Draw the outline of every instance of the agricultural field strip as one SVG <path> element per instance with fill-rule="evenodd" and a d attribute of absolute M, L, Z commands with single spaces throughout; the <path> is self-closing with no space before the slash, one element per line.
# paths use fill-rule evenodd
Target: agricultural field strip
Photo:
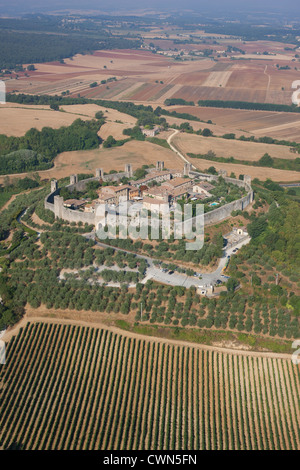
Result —
<path fill-rule="evenodd" d="M 30 381 L 25 381 L 25 385 L 21 386 L 22 382 L 28 374 L 28 371 L 31 371 L 33 363 L 30 363 L 31 354 L 38 340 L 37 333 L 34 340 L 31 344 L 31 348 L 25 347 L 25 351 L 23 353 L 26 357 L 24 366 L 20 372 L 18 369 L 18 380 L 14 378 L 14 385 L 13 389 L 17 390 L 15 400 L 20 404 L 18 412 L 14 414 L 11 405 L 14 397 L 11 392 L 10 397 L 6 396 L 6 402 L 5 404 L 9 413 L 9 409 L 11 408 L 11 413 L 7 415 L 7 411 L 2 417 L 2 423 L 0 423 L 0 427 L 2 427 L 4 422 L 12 420 L 14 425 L 12 428 L 16 426 L 17 420 L 26 400 L 26 396 L 25 392 L 29 386 Z M 42 329 L 41 327 L 37 326 L 34 331 L 37 332 Z M 41 354 L 44 348 L 41 347 L 40 354 Z M 19 426 L 23 424 L 19 422 Z M 44 347 L 47 345 L 44 343 Z M 25 345 L 28 346 L 28 343 Z M 35 351 L 35 355 L 37 354 Z M 4 396 L 5 399 L 5 393 Z M 9 438 L 9 436 L 6 437 Z"/>
<path fill-rule="evenodd" d="M 220 87 L 218 86 L 226 87 L 227 84 L 229 79 L 232 74 L 232 71 L 217 72 L 215 71 L 216 72 L 211 72 L 202 85 L 202 86 L 213 87 Z"/>
<path fill-rule="evenodd" d="M 219 401 L 221 402 L 216 401 L 216 406 L 221 406 L 221 418 L 222 420 L 220 424 L 222 431 L 222 437 L 223 437 L 221 442 L 225 443 L 224 449 L 230 449 L 234 448 L 234 446 L 231 437 L 228 439 L 227 433 L 228 433 L 229 426 L 233 426 L 234 424 L 232 421 L 232 416 L 229 416 L 231 410 L 230 397 L 233 389 L 231 390 L 228 380 L 227 355 L 219 355 L 219 353 L 215 353 L 219 356 L 218 367 L 214 369 L 218 372 L 217 380 L 223 397 L 225 398 Z M 226 447 L 227 441 L 228 443 Z"/>
<path fill-rule="evenodd" d="M 84 331 L 83 342 L 82 340 L 83 348 L 78 355 L 76 353 L 76 359 L 72 366 L 74 367 L 78 366 L 78 371 L 76 375 L 75 374 L 75 379 L 72 383 L 72 373 L 69 374 L 65 389 L 67 392 L 64 396 L 64 402 L 68 402 L 68 406 L 63 406 L 63 404 L 60 404 L 60 417 L 61 419 L 60 424 L 54 438 L 51 448 L 56 449 L 64 449 L 66 435 L 69 431 L 70 420 L 69 418 L 74 406 L 76 406 L 75 399 L 75 392 L 77 383 L 80 383 L 80 379 L 83 373 L 84 363 L 84 359 L 88 351 L 88 341 L 90 337 L 90 332 Z M 67 421 L 68 425 L 64 430 L 62 422 L 64 423 Z"/>
<path fill-rule="evenodd" d="M 260 393 L 260 403 L 262 411 L 262 415 L 264 419 L 263 424 L 264 422 L 264 431 L 265 441 L 264 439 L 265 447 L 263 448 L 270 449 L 274 449 L 273 438 L 273 429 L 272 422 L 269 412 L 268 414 L 269 406 L 265 389 L 263 386 L 263 380 L 261 376 L 260 369 L 260 363 L 258 359 L 258 367 L 254 367 L 254 358 L 251 358 L 253 366 L 254 374 L 254 381 L 255 379 L 254 385 Z"/>
<path fill-rule="evenodd" d="M 269 394 L 269 390 L 267 388 L 264 372 L 263 363 L 263 357 L 258 360 L 258 375 L 260 383 L 260 387 L 263 392 L 266 416 L 268 416 L 268 431 L 269 445 L 272 450 L 279 447 L 279 441 L 275 431 L 277 431 L 276 424 L 274 417 L 274 409 L 272 414 L 270 411 L 270 405 L 272 398 Z M 275 435 L 275 440 L 274 438 Z"/>
<path fill-rule="evenodd" d="M 94 417 L 93 425 L 91 427 L 88 422 L 89 431 L 85 431 L 88 436 L 83 447 L 86 451 L 87 450 L 91 449 L 90 442 L 93 434 L 92 434 L 95 427 L 95 423 L 99 420 L 99 400 L 101 396 L 101 390 L 103 383 L 104 377 L 107 370 L 105 367 L 102 367 L 102 363 L 105 359 L 109 357 L 109 342 L 107 338 L 111 338 L 112 334 L 106 330 L 104 337 L 102 340 L 102 347 L 101 351 L 104 353 L 101 356 L 101 360 L 99 364 L 99 368 L 96 369 L 96 377 L 98 377 L 97 385 L 94 389 L 93 399 L 92 403 L 94 404 L 90 407 L 90 411 L 89 415 Z"/>
<path fill-rule="evenodd" d="M 29 448 L 79 448 L 88 447 L 85 441 L 86 436 L 92 437 L 90 425 L 85 426 L 87 433 L 83 432 L 82 425 L 86 410 L 90 409 L 87 402 L 95 371 L 106 366 L 105 358 L 99 360 L 99 346 L 103 352 L 104 343 L 110 364 L 105 371 L 104 389 L 100 383 L 98 390 L 103 392 L 101 409 L 93 402 L 95 409 L 99 411 L 92 427 L 96 440 L 90 448 L 108 448 L 115 442 L 108 430 L 119 426 L 119 433 L 115 448 L 131 448 L 137 437 L 135 421 L 141 411 L 148 419 L 150 400 L 143 410 L 138 406 L 141 380 L 147 367 L 150 383 L 154 380 L 157 388 L 154 395 L 151 387 L 152 406 L 161 392 L 163 409 L 155 408 L 158 419 L 159 434 L 154 436 L 154 448 L 188 448 L 193 448 L 195 438 L 199 444 L 199 436 L 194 436 L 193 415 L 199 394 L 194 402 L 191 398 L 196 390 L 202 390 L 204 413 L 199 414 L 202 418 L 202 448 L 237 448 L 232 440 L 238 428 L 241 432 L 241 447 L 251 448 L 262 447 L 262 421 L 267 402 L 257 401 L 262 382 L 254 383 L 254 376 L 262 375 L 268 396 L 268 417 L 271 403 L 275 408 L 270 418 L 273 422 L 273 431 L 269 438 L 276 438 L 275 448 L 297 448 L 299 441 L 297 434 L 297 421 L 293 416 L 296 402 L 286 402 L 293 397 L 292 387 L 293 379 L 299 380 L 298 371 L 285 367 L 293 375 L 283 376 L 283 364 L 287 366 L 287 362 L 269 358 L 251 357 L 251 362 L 247 355 L 231 355 L 237 386 L 235 391 L 239 398 L 239 425 L 229 433 L 234 421 L 231 408 L 234 394 L 222 394 L 222 384 L 229 382 L 227 354 L 220 360 L 216 352 L 158 343 L 148 343 L 127 337 L 118 337 L 110 332 L 84 328 L 35 324 L 24 330 L 24 336 L 34 333 L 31 349 L 42 341 L 44 347 L 36 349 L 30 369 L 25 368 L 28 376 L 24 390 L 21 413 L 25 410 L 25 419 L 20 419 L 21 425 L 16 427 L 12 421 L 6 438 L 7 442 L 15 436 L 22 437 L 27 446 L 32 431 L 36 439 L 29 443 Z M 161 388 L 151 373 L 153 364 L 153 354 L 156 350 L 165 360 L 160 374 Z M 62 379 L 68 392 L 61 402 L 70 404 L 66 411 L 60 401 L 55 405 Z M 38 394 L 40 385 L 43 391 L 48 390 L 46 411 L 40 392 L 31 409 L 32 388 Z M 57 344 L 61 344 L 67 333 L 72 349 L 72 355 L 70 359 L 68 349 L 58 352 Z M 51 365 L 41 374 L 42 365 L 40 359 L 47 350 Z M 121 408 L 121 422 L 117 422 L 111 411 L 116 407 Z M 150 370 L 145 360 L 145 350 L 149 351 L 150 345 L 152 352 Z M 191 369 L 200 371 L 198 379 L 200 387 L 195 383 Z M 57 430 L 55 439 L 45 435 L 46 429 Z M 125 388 L 115 388 L 119 378 L 127 382 Z M 58 361 L 60 369 L 60 375 L 50 373 Z M 218 407 L 218 395 L 225 408 L 220 415 Z M 13 340 L 13 349 L 18 352 L 18 339 Z M 38 420 L 40 434 L 34 433 L 36 420 Z M 77 379 L 72 379 L 74 367 L 78 370 Z M 123 365 L 128 359 L 130 364 L 125 373 Z M 112 397 L 108 404 L 104 402 L 108 395 Z M 156 371 L 160 355 L 156 354 Z M 154 426 L 149 436 L 152 443 Z M 257 366 L 262 362 L 264 366 L 257 371 Z M 124 409 L 124 403 L 129 404 L 128 410 Z M 55 408 L 55 417 L 49 410 Z M 25 355 L 23 365 L 29 359 Z M 26 417 L 28 408 L 32 412 Z"/>
<path fill-rule="evenodd" d="M 147 383 L 152 372 L 153 368 L 153 351 L 154 345 L 149 343 L 147 345 L 147 351 L 145 346 L 143 350 L 143 367 L 140 368 L 140 375 L 138 380 L 138 384 L 137 388 L 141 387 L 141 391 L 140 395 L 136 392 L 135 401 L 135 411 L 134 415 L 133 422 L 137 421 L 137 425 L 135 433 L 132 430 L 131 436 L 131 440 L 129 448 L 131 450 L 138 448 L 138 443 L 141 431 L 142 424 L 142 420 L 144 405 L 144 399 L 148 390 Z"/>
<path fill-rule="evenodd" d="M 292 122 L 270 127 L 264 128 L 253 129 L 251 132 L 255 134 L 259 134 L 266 135 L 271 132 L 274 132 L 287 129 L 296 128 L 300 127 L 300 120 L 298 121 Z"/>
<path fill-rule="evenodd" d="M 204 433 L 206 446 L 205 447 L 209 450 L 211 450 L 210 435 L 211 434 L 210 429 L 211 428 L 209 408 L 209 386 L 208 369 L 207 371 L 208 365 L 208 355 L 210 351 L 204 351 L 203 356 L 202 365 L 203 363 L 202 379 L 204 383 L 203 389 L 204 411 L 204 415 L 205 417 L 203 429 Z"/>
<path fill-rule="evenodd" d="M 282 448 L 288 448 L 288 438 L 285 425 L 284 427 L 283 424 L 283 420 L 285 420 L 285 416 L 283 416 L 282 411 L 280 405 L 280 401 L 278 396 L 278 392 L 275 381 L 273 373 L 273 369 L 272 364 L 267 358 L 266 362 L 268 370 L 270 381 L 271 390 L 271 394 L 273 398 L 273 404 L 275 400 L 275 408 L 277 413 L 277 417 L 279 424 L 280 431 L 280 436 L 282 439 Z"/>
<path fill-rule="evenodd" d="M 18 391 L 16 391 L 13 395 L 14 390 L 17 390 L 17 383 L 15 378 L 14 380 L 15 384 L 16 385 L 12 387 L 12 392 L 10 395 L 10 402 L 6 402 L 6 406 L 8 406 L 8 410 L 10 408 L 12 403 L 15 399 L 20 400 L 21 403 L 23 399 L 23 405 L 24 403 L 24 397 L 26 395 L 21 393 L 26 390 L 26 380 L 24 387 L 18 386 Z M 9 417 L 5 414 L 4 413 L 3 419 L 5 423 L 11 419 L 13 426 L 18 415 L 18 413 L 15 413 L 13 417 Z M 24 370 L 19 374 L 21 375 L 18 374 L 20 381 L 24 374 Z M 19 352 L 26 355 L 29 353 L 28 352 L 25 348 L 25 350 Z M 27 380 L 27 385 L 29 385 L 29 380 Z M 9 439 L 10 435 L 5 436 Z M 34 332 L 39 329 L 35 328 Z M 19 413 L 20 411 L 23 408 L 19 408 Z M 29 364 L 27 364 L 27 368 L 29 368 Z M 20 398 L 20 393 L 21 395 L 22 398 Z M 9 383 L 8 381 L 7 386 Z M 11 427 L 14 428 L 14 426 Z"/>
<path fill-rule="evenodd" d="M 81 438 L 81 446 L 76 443 L 72 446 L 72 450 L 73 449 L 85 448 L 86 444 L 86 437 L 88 434 L 88 430 L 89 420 L 93 414 L 92 412 L 93 406 L 89 406 L 89 398 L 94 405 L 96 394 L 98 387 L 92 387 L 93 381 L 94 381 L 98 371 L 99 371 L 102 360 L 102 355 L 104 346 L 103 335 L 103 330 L 97 337 L 94 356 L 94 365 L 92 370 L 89 376 L 89 382 L 87 385 L 87 391 L 85 395 L 84 403 L 81 412 L 83 417 L 81 426 L 77 435 L 77 439 Z M 90 389 L 94 390 L 91 397 L 89 393 Z"/>
<path fill-rule="evenodd" d="M 234 427 L 233 433 L 234 437 L 234 448 L 239 450 L 240 446 L 239 430 L 238 423 L 238 410 L 236 394 L 234 393 L 235 389 L 235 384 L 234 380 L 233 367 L 229 367 L 229 359 L 232 360 L 232 356 L 220 354 L 218 353 L 220 357 L 219 364 L 220 368 L 223 368 L 222 361 L 225 362 L 225 356 L 226 358 L 226 367 L 224 363 L 224 369 L 227 370 L 228 383 L 227 387 L 230 394 L 231 399 L 230 404 L 232 408 L 232 420 Z M 225 411 L 223 409 L 223 417 Z M 221 383 L 220 386 L 221 388 Z M 224 408 L 224 403 L 223 406 Z"/>
<path fill-rule="evenodd" d="M 33 432 L 34 427 L 33 412 L 30 420 L 30 414 L 27 420 L 23 424 L 23 430 L 18 431 L 17 422 L 16 425 L 15 432 L 20 432 L 21 436 L 24 435 L 22 441 L 27 442 Z M 40 362 L 40 366 L 36 374 L 32 378 L 35 382 L 36 389 L 42 383 L 49 377 L 48 370 L 43 367 L 46 360 L 41 358 Z M 50 332 L 50 336 L 48 339 L 48 343 L 51 342 L 52 346 L 50 350 L 50 357 L 55 356 L 55 346 L 57 339 L 58 334 L 61 341 L 62 337 L 59 331 L 60 329 L 58 325 L 56 329 L 54 326 Z M 31 400 L 36 401 L 35 407 L 36 411 L 41 403 L 39 399 L 40 397 L 36 394 L 30 396 Z M 25 402 L 22 406 L 26 407 Z M 24 392 L 24 396 L 26 397 L 26 392 Z M 45 389 L 42 385 L 43 392 Z"/>
<path fill-rule="evenodd" d="M 122 406 L 122 410 L 119 416 L 122 416 L 127 427 L 119 426 L 120 430 L 119 438 L 117 443 L 120 443 L 120 448 L 127 449 L 127 443 L 128 439 L 129 427 L 131 417 L 132 401 L 134 396 L 136 379 L 139 359 L 140 359 L 139 353 L 141 345 L 141 340 L 133 340 L 133 350 L 131 353 L 130 363 L 127 369 L 127 374 L 129 371 L 129 375 L 127 377 L 127 381 L 126 390 Z"/>
<path fill-rule="evenodd" d="M 242 365 L 241 369 L 243 370 L 244 375 L 243 380 L 244 378 L 243 382 L 245 385 L 245 401 L 248 414 L 248 418 L 250 426 L 251 445 L 253 449 L 257 449 L 256 444 L 255 446 L 256 438 L 256 431 L 254 422 L 253 417 L 253 397 L 250 388 L 250 381 L 248 371 L 247 361 L 248 357 L 244 356 L 242 358 Z"/>
<path fill-rule="evenodd" d="M 275 372 L 277 381 L 280 385 L 282 401 L 284 406 L 288 407 L 287 414 L 289 421 L 289 428 L 291 432 L 293 449 L 297 450 L 299 443 L 299 439 L 297 440 L 297 425 L 295 419 L 295 413 L 293 407 L 293 399 L 291 396 L 290 391 L 287 387 L 286 378 L 285 374 L 283 372 L 283 365 L 277 361 L 273 364 Z"/>
<path fill-rule="evenodd" d="M 276 377 L 276 373 L 274 369 L 274 364 L 268 360 L 269 364 L 268 363 L 269 367 L 270 374 L 272 378 L 272 383 L 276 394 L 276 398 L 280 415 L 281 420 L 281 424 L 283 424 L 283 428 L 284 434 L 285 445 L 289 448 L 291 444 L 290 439 L 290 423 L 288 423 L 288 418 L 286 414 L 286 410 L 283 409 L 283 407 L 281 399 L 281 394 L 279 394 L 279 389 L 281 392 L 281 384 L 278 383 L 278 378 Z"/>
<path fill-rule="evenodd" d="M 162 410 L 158 420 L 159 422 L 159 438 L 157 444 L 157 449 L 161 450 L 163 447 L 165 432 L 164 433 L 165 423 L 165 415 L 166 411 L 167 393 L 168 376 L 169 368 L 169 345 L 165 345 L 165 360 L 163 366 L 163 380 L 161 380 L 162 392 L 162 401 L 159 403 L 162 403 Z"/>
<path fill-rule="evenodd" d="M 116 425 L 120 417 L 120 409 L 122 404 L 123 396 L 123 385 L 125 382 L 126 375 L 128 371 L 123 362 L 127 363 L 130 351 L 130 348 L 127 348 L 125 354 L 124 348 L 129 339 L 123 338 L 121 342 L 121 346 L 119 355 L 118 368 L 113 371 L 115 379 L 111 382 L 115 383 L 119 383 L 119 387 L 115 387 L 112 394 L 107 402 L 106 412 L 103 412 L 103 423 L 107 422 L 108 424 L 104 438 L 103 449 L 107 449 L 113 448 L 116 430 L 118 429 Z M 112 441 L 109 446 L 109 441 Z M 113 430 L 113 432 L 109 431 Z"/>
<path fill-rule="evenodd" d="M 258 437 L 257 442 L 257 448 L 260 450 L 266 449 L 266 442 L 264 433 L 262 432 L 261 425 L 264 421 L 264 416 L 263 416 L 261 407 L 259 406 L 258 393 L 258 388 L 255 382 L 254 375 L 255 369 L 253 365 L 253 358 L 247 358 L 248 372 L 248 381 L 250 378 L 250 388 L 252 396 L 253 411 L 254 417 L 255 432 L 257 437 Z"/>
<path fill-rule="evenodd" d="M 212 449 L 216 449 L 217 448 L 215 429 L 215 408 L 214 410 L 215 405 L 214 396 L 213 394 L 215 386 L 215 371 L 213 367 L 213 361 L 215 354 L 214 352 L 209 352 L 209 360 L 208 362 L 209 366 L 208 370 L 209 374 L 208 374 L 210 379 L 209 386 L 209 392 L 208 397 L 210 413 L 210 421 L 212 441 L 211 444 Z"/>
<path fill-rule="evenodd" d="M 81 343 L 83 335 L 86 332 L 81 331 L 79 336 L 76 330 L 75 334 L 76 342 L 76 347 L 74 356 L 71 360 L 67 356 L 65 366 L 68 371 L 63 374 L 62 379 L 64 384 L 62 389 L 67 389 L 68 391 L 62 402 L 55 400 L 53 405 L 55 409 L 57 409 L 56 417 L 60 419 L 63 415 L 64 407 L 64 403 L 68 397 L 72 398 L 70 387 L 71 385 L 73 368 L 78 364 L 78 360 Z M 56 433 L 50 441 L 45 440 L 43 444 L 44 448 L 55 448 L 55 436 L 56 440 L 60 438 L 62 424 Z M 50 413 L 50 424 L 56 428 L 60 425 L 57 418 L 55 421 L 55 416 L 52 416 L 52 410 Z M 82 354 L 85 350 L 82 350 L 81 357 L 82 360 Z"/>
<path fill-rule="evenodd" d="M 262 372 L 264 383 L 266 390 L 266 394 L 267 398 L 266 399 L 268 403 L 268 407 L 270 410 L 270 404 L 273 404 L 271 416 L 272 428 L 273 432 L 272 434 L 272 438 L 275 436 L 276 439 L 274 443 L 276 449 L 280 448 L 284 448 L 283 446 L 282 437 L 278 433 L 277 424 L 279 421 L 278 412 L 276 408 L 276 403 L 274 398 L 272 392 L 270 385 L 270 380 L 269 376 L 266 362 L 266 358 L 262 358 L 261 361 Z"/>
<path fill-rule="evenodd" d="M 56 348 L 57 352 L 50 365 L 48 375 L 41 394 L 40 395 L 41 399 L 37 405 L 38 410 L 42 403 L 44 403 L 40 411 L 40 417 L 38 422 L 39 426 L 39 433 L 33 433 L 29 445 L 30 448 L 35 448 L 39 443 L 41 444 L 45 439 L 49 423 L 49 419 L 53 416 L 52 407 L 56 397 L 56 393 L 63 377 L 65 366 L 71 346 L 76 327 L 69 331 L 64 325 L 64 330 L 61 334 L 61 342 L 64 346 L 64 351 L 60 356 L 58 355 L 59 347 Z M 55 377 L 51 376 L 52 369 L 55 365 L 56 357 L 60 357 L 60 361 L 58 358 L 59 365 L 56 371 Z M 43 401 L 43 392 L 48 389 L 47 395 L 47 399 Z"/>
<path fill-rule="evenodd" d="M 280 370 L 281 374 L 281 378 L 285 381 L 286 388 L 288 393 L 289 402 L 291 407 L 291 414 L 293 421 L 293 425 L 295 432 L 298 447 L 300 447 L 300 442 L 298 429 L 300 421 L 299 400 L 298 398 L 298 405 L 296 402 L 297 398 L 297 388 L 295 387 L 295 383 L 291 378 L 291 372 L 288 367 L 287 361 L 284 361 Z"/>
<path fill-rule="evenodd" d="M 160 416 L 159 409 L 161 400 L 163 381 L 163 360 L 164 346 L 157 342 L 154 346 L 153 355 L 151 359 L 151 364 L 153 364 L 153 357 L 155 357 L 155 363 L 154 374 L 150 372 L 147 384 L 147 390 L 149 390 L 144 409 L 145 413 L 143 423 L 143 430 L 141 437 L 139 448 L 143 451 L 145 448 L 157 450 L 152 443 L 158 443 L 159 427 L 159 418 L 154 425 L 153 421 L 155 416 Z M 149 427 L 147 427 L 147 422 L 145 418 L 148 414 L 150 409 L 151 410 Z M 157 380 L 153 381 L 154 376 Z M 160 366 L 160 375 L 158 372 Z M 147 440 L 147 447 L 146 444 L 146 438 Z"/>
<path fill-rule="evenodd" d="M 238 410 L 237 414 L 238 418 L 238 423 L 241 423 L 245 422 L 243 417 L 242 414 L 242 407 L 240 391 L 240 385 L 238 377 L 236 371 L 238 371 L 238 361 L 239 357 L 237 356 L 233 356 L 231 357 L 232 365 L 232 370 L 234 375 L 235 385 L 235 390 L 237 394 L 237 406 Z M 244 430 L 242 425 L 240 425 L 239 427 L 238 425 L 239 433 L 239 437 L 241 444 L 241 450 L 245 450 L 246 446 L 244 444 Z"/>
<path fill-rule="evenodd" d="M 119 421 L 118 426 L 116 431 L 116 443 L 114 448 L 118 449 L 121 448 L 121 439 L 123 438 L 123 434 L 125 425 L 124 419 L 125 413 L 125 408 L 128 398 L 128 388 L 130 385 L 131 371 L 133 367 L 133 362 L 136 355 L 136 344 L 137 344 L 135 340 L 129 340 L 128 343 L 127 354 L 126 358 L 128 366 L 126 371 L 126 375 L 124 376 L 124 380 L 121 385 L 121 391 L 122 393 L 121 400 L 118 411 Z M 101 450 L 106 448 L 105 442 L 101 437 L 100 433 L 100 441 L 102 441 Z M 101 417 L 103 429 L 101 433 L 105 432 L 104 426 L 107 419 L 102 420 Z M 115 375 L 116 371 L 114 371 L 112 377 L 111 381 L 114 382 L 115 380 Z M 112 397 L 113 390 L 109 389 L 109 397 Z M 108 411 L 106 407 L 106 409 L 106 414 Z M 111 402 L 111 399 L 108 400 Z"/>
<path fill-rule="evenodd" d="M 182 85 L 180 84 L 176 84 L 174 85 L 162 95 L 160 97 L 160 101 L 163 102 L 167 99 L 174 97 L 177 92 L 182 88 Z"/>
<path fill-rule="evenodd" d="M 103 433 L 102 421 L 106 405 L 107 405 L 107 397 L 109 397 L 114 383 L 110 379 L 112 372 L 117 368 L 118 352 L 120 345 L 120 338 L 117 337 L 117 335 L 113 335 L 113 345 L 108 354 L 108 362 L 107 367 L 104 373 L 103 379 L 104 379 L 102 387 L 103 391 L 98 404 L 98 411 L 97 415 L 95 419 L 96 423 L 94 428 L 94 432 L 92 438 L 91 449 L 100 449 L 100 444 L 99 439 L 102 431 Z"/>
<path fill-rule="evenodd" d="M 121 100 L 126 99 L 126 96 L 130 96 L 132 93 L 142 85 L 142 82 L 136 82 L 134 83 L 129 83 L 127 88 L 126 88 L 120 92 L 119 92 L 113 96 L 113 100 Z"/>
<path fill-rule="evenodd" d="M 79 404 L 77 404 L 76 411 L 72 418 L 73 427 L 70 427 L 68 433 L 68 438 L 67 442 L 64 447 L 68 449 L 72 448 L 76 448 L 79 437 L 80 432 L 82 428 L 82 422 L 84 415 L 85 408 L 85 404 L 87 399 L 87 395 L 88 387 L 93 377 L 92 373 L 95 367 L 97 360 L 97 356 L 95 356 L 95 346 L 97 339 L 98 334 L 97 333 L 93 335 L 92 347 L 89 350 L 87 364 L 89 364 L 85 367 L 84 372 L 81 377 L 82 377 L 81 386 L 79 390 L 77 387 L 77 392 L 75 398 L 75 403 L 78 401 Z M 76 425 L 77 429 L 76 434 L 74 427 Z M 72 436 L 76 436 L 73 438 L 75 442 L 72 442 Z M 80 399 L 78 396 L 80 392 Z M 81 406 L 79 405 L 81 400 Z M 80 423 L 80 425 L 76 424 Z"/>
<path fill-rule="evenodd" d="M 252 449 L 251 440 L 250 429 L 249 427 L 248 416 L 247 401 L 245 395 L 245 385 L 243 380 L 242 379 L 242 366 L 241 368 L 242 360 L 243 359 L 240 355 L 237 359 L 237 367 L 238 383 L 240 394 L 240 404 L 242 407 L 242 414 L 241 412 L 244 433 L 246 440 L 246 449 Z"/>

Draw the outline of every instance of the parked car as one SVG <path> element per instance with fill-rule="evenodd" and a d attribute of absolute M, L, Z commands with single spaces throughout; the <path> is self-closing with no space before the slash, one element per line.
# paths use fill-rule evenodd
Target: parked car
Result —
<path fill-rule="evenodd" d="M 168 274 L 173 274 L 175 272 L 172 270 L 168 272 L 170 273 Z"/>

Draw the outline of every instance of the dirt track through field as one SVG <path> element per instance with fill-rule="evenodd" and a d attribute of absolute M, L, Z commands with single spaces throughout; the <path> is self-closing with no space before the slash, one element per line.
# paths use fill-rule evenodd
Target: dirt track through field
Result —
<path fill-rule="evenodd" d="M 228 353 L 236 355 L 247 355 L 255 357 L 265 357 L 285 359 L 291 360 L 289 354 L 266 352 L 258 352 L 240 349 L 224 348 L 217 346 L 210 346 L 196 343 L 180 341 L 181 340 L 172 340 L 165 338 L 160 338 L 147 336 L 121 329 L 112 325 L 105 323 L 103 318 L 96 322 L 93 320 L 89 321 L 87 312 L 84 312 L 86 320 L 79 319 L 72 319 L 64 318 L 63 313 L 65 311 L 56 311 L 60 314 L 58 318 L 55 314 L 56 310 L 47 309 L 45 312 L 40 311 L 36 312 L 34 308 L 31 313 L 30 311 L 11 329 L 7 331 L 3 338 L 4 341 L 8 341 L 19 332 L 20 328 L 23 328 L 28 322 L 39 323 L 37 322 L 52 323 L 59 323 L 67 325 L 73 325 L 90 326 L 94 328 L 99 328 L 128 336 L 132 338 L 147 339 L 151 341 L 168 344 L 173 344 L 181 346 L 192 346 L 204 350 L 217 351 L 223 353 Z"/>

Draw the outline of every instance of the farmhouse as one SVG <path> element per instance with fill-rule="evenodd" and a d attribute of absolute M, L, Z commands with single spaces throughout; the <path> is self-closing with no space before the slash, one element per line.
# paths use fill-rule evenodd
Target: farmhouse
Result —
<path fill-rule="evenodd" d="M 157 126 L 152 129 L 142 128 L 142 133 L 147 137 L 154 137 L 159 133 L 160 129 L 158 126 Z"/>

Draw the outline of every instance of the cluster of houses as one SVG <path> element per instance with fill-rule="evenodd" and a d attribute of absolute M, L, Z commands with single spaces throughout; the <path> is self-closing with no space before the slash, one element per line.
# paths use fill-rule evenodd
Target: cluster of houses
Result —
<path fill-rule="evenodd" d="M 73 209 L 78 209 L 87 212 L 95 212 L 98 204 L 117 205 L 122 201 L 142 202 L 145 208 L 155 210 L 155 206 L 168 203 L 170 208 L 180 199 L 184 199 L 194 201 L 206 199 L 212 197 L 210 191 L 216 187 L 206 181 L 199 182 L 196 175 L 191 174 L 191 165 L 185 164 L 183 171 L 177 170 L 166 170 L 164 167 L 164 162 L 157 162 L 156 168 L 150 170 L 144 178 L 137 180 L 129 180 L 128 184 L 111 185 L 101 186 L 97 191 L 99 198 L 91 202 L 84 200 L 77 200 L 71 199 L 64 201 L 64 206 Z M 101 177 L 98 182 L 102 182 Z"/>

